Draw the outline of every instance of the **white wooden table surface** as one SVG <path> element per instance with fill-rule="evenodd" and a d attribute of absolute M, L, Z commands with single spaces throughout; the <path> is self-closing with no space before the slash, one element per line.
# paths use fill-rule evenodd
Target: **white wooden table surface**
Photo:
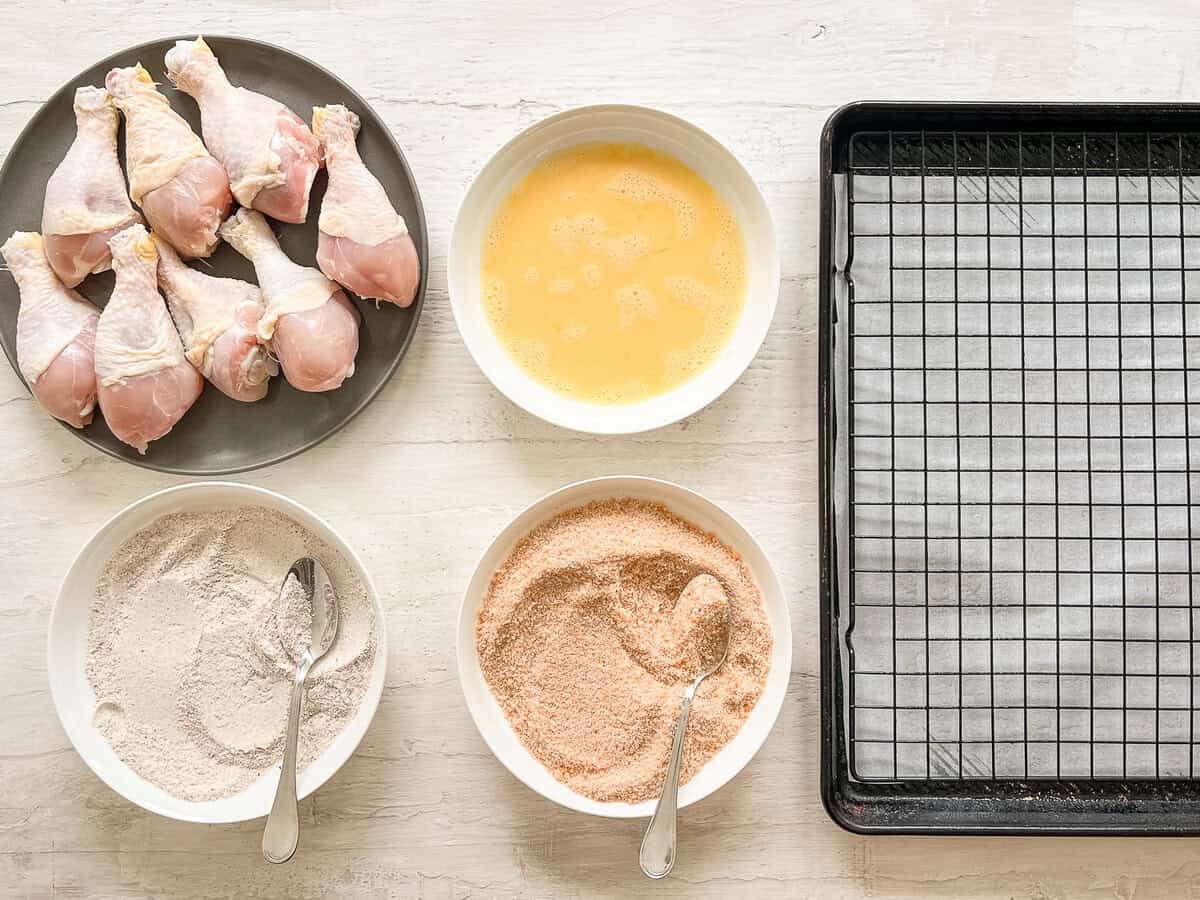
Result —
<path fill-rule="evenodd" d="M 718 897 L 1175 898 L 1200 896 L 1200 843 L 1185 840 L 863 839 L 842 832 L 827 819 L 819 801 L 816 482 L 817 144 L 820 125 L 839 104 L 852 99 L 1196 99 L 1200 38 L 1193 3 L 1101 0 L 810 0 L 803 2 L 456 3 L 349 0 L 190 3 L 183 0 L 8 0 L 0 6 L 0 148 L 7 148 L 43 100 L 77 71 L 125 46 L 176 32 L 232 33 L 282 44 L 328 67 L 357 88 L 392 126 L 421 184 L 432 246 L 429 294 L 416 341 L 399 374 L 366 413 L 321 448 L 244 479 L 287 493 L 324 514 L 359 549 L 385 595 L 392 661 L 380 710 L 357 755 L 303 809 L 303 850 L 290 866 L 271 868 L 259 859 L 260 824 L 200 828 L 145 814 L 106 788 L 76 756 L 55 718 L 47 688 L 44 647 L 51 601 L 73 554 L 107 516 L 152 490 L 178 482 L 93 453 L 41 413 L 6 366 L 0 376 L 0 897 L 584 897 L 599 896 Z M 642 823 L 590 819 L 558 809 L 521 786 L 492 758 L 471 723 L 457 687 L 452 637 L 460 593 L 483 546 L 516 510 L 549 489 L 585 476 L 636 472 L 678 480 L 725 503 L 761 539 L 791 597 L 795 653 L 790 692 L 778 724 L 759 756 L 726 789 L 681 815 L 681 860 L 670 880 L 650 887 L 636 872 Z M 486 383 L 459 342 L 446 302 L 445 255 L 451 222 L 469 180 L 501 143 L 537 118 L 599 100 L 647 103 L 689 118 L 728 144 L 761 185 L 777 224 L 783 264 L 780 304 L 769 338 L 749 371 L 719 402 L 677 426 L 634 438 L 597 439 L 565 433 L 519 412 Z"/>

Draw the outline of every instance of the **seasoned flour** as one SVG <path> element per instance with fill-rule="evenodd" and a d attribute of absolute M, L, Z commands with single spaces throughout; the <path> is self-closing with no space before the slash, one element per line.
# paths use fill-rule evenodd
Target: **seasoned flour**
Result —
<path fill-rule="evenodd" d="M 307 554 L 322 560 L 338 593 L 340 618 L 336 642 L 308 676 L 299 754 L 301 768 L 321 754 L 354 715 L 366 691 L 377 647 L 374 608 L 345 558 L 285 515 L 254 506 L 228 511 L 165 515 L 127 540 L 107 564 L 98 581 L 88 632 L 87 676 L 96 696 L 95 723 L 120 758 L 146 779 L 181 799 L 200 801 L 228 797 L 240 792 L 281 760 L 291 676 L 307 645 L 310 619 L 302 590 L 286 590 L 281 603 L 279 587 L 292 561 Z"/>

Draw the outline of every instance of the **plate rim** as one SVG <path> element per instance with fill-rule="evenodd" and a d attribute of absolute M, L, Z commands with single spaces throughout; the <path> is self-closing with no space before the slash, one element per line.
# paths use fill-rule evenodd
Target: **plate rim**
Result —
<path fill-rule="evenodd" d="M 416 295 L 411 305 L 413 322 L 390 365 L 377 385 L 339 422 L 325 433 L 298 446 L 260 461 L 239 465 L 208 469 L 169 465 L 154 462 L 150 453 L 135 458 L 122 455 L 88 436 L 83 429 L 77 429 L 55 418 L 56 423 L 73 434 L 87 446 L 121 462 L 156 472 L 191 477 L 217 478 L 240 474 L 276 465 L 312 449 L 341 431 L 370 405 L 391 381 L 411 346 L 419 325 L 427 290 L 430 251 L 426 215 L 418 183 L 405 154 L 388 124 L 359 92 L 326 67 L 301 54 L 269 42 L 224 34 L 203 34 L 197 33 L 171 35 L 144 41 L 113 52 L 78 71 L 43 100 L 12 142 L 0 167 L 0 187 L 6 182 L 16 149 L 29 139 L 45 116 L 50 105 L 78 87 L 84 73 L 90 69 L 109 64 L 121 57 L 163 44 L 203 36 L 206 41 L 228 42 L 255 47 L 291 57 L 311 67 L 338 84 L 358 104 L 379 121 L 411 189 L 416 209 L 416 232 L 424 252 Z M 0 346 L 12 369 L 26 390 L 32 393 L 18 366 L 15 347 L 10 350 L 7 340 L 0 339 Z"/>

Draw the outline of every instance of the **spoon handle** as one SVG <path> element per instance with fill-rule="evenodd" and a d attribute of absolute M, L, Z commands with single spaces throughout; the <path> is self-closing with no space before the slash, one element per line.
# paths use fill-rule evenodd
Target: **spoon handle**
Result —
<path fill-rule="evenodd" d="M 296 778 L 298 738 L 305 679 L 311 663 L 311 655 L 306 653 L 304 659 L 297 667 L 292 687 L 283 761 L 274 801 L 264 831 L 262 845 L 263 856 L 270 863 L 285 863 L 293 856 L 298 846 L 299 830 Z"/>
<path fill-rule="evenodd" d="M 676 819 L 680 773 L 691 704 L 696 690 L 696 684 L 692 684 L 685 693 L 675 731 L 663 789 L 640 848 L 639 860 L 642 871 L 649 878 L 660 879 L 669 874 L 674 865 L 676 853 Z"/>

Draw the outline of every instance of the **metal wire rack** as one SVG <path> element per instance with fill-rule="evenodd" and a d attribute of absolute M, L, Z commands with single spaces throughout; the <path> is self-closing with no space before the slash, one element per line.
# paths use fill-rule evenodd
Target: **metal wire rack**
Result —
<path fill-rule="evenodd" d="M 1177 118 L 1070 109 L 884 107 L 862 110 L 827 133 L 826 338 L 826 523 L 829 698 L 831 781 L 851 786 L 909 826 L 936 821 L 937 797 L 984 802 L 958 826 L 1022 830 L 1020 797 L 1034 797 L 1029 826 L 1104 830 L 1107 823 L 1070 805 L 1093 798 L 1157 798 L 1182 792 L 1198 799 L 1192 780 L 1200 771 L 1200 691 L 1196 641 L 1200 628 L 1200 281 L 1200 133 Z M 916 794 L 927 800 L 900 814 L 886 802 Z M 1037 819 L 1034 806 L 1076 819 Z"/>

